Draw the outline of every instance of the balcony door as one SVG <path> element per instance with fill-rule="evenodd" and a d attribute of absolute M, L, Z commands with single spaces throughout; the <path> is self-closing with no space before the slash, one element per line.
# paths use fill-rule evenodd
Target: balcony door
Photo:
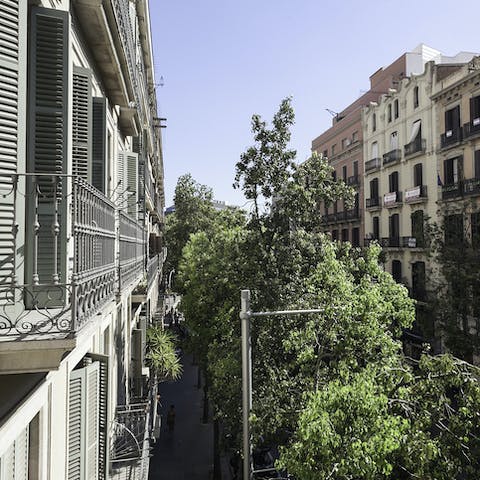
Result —
<path fill-rule="evenodd" d="M 389 237 L 391 241 L 392 247 L 394 242 L 398 242 L 399 236 L 400 235 L 399 228 L 399 214 L 393 214 L 393 215 L 389 217 Z"/>
<path fill-rule="evenodd" d="M 458 105 L 450 110 L 445 111 L 445 131 L 446 137 L 452 136 L 452 134 L 458 130 L 460 126 L 460 106 Z"/>

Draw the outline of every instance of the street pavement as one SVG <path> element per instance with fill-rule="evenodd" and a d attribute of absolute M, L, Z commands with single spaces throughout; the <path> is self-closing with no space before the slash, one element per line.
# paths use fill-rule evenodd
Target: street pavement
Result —
<path fill-rule="evenodd" d="M 166 382 L 159 385 L 159 392 L 161 396 L 161 412 L 162 424 L 160 436 L 152 451 L 153 456 L 150 461 L 150 469 L 149 480 L 208 480 L 212 478 L 213 466 L 213 430 L 212 423 L 202 424 L 203 402 L 203 390 L 197 388 L 198 367 L 193 365 L 191 356 L 184 355 L 182 361 L 184 370 L 181 379 L 175 382 Z M 166 423 L 166 416 L 171 404 L 175 405 L 176 415 L 174 433 L 169 432 Z"/>

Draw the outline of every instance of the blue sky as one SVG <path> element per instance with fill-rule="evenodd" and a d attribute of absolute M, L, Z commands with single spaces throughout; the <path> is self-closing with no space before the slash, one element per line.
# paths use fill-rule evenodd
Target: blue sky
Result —
<path fill-rule="evenodd" d="M 451 56 L 462 50 L 480 52 L 480 36 L 478 32 L 479 0 L 464 0 L 460 3 L 443 0 L 367 0 L 362 2 L 353 0 L 149 0 L 157 81 L 163 76 L 165 86 L 157 88 L 160 116 L 167 118 L 167 128 L 162 130 L 164 151 L 166 204 L 171 205 L 178 176 L 188 172 L 199 182 L 213 188 L 215 198 L 237 205 L 245 203 L 242 194 L 232 188 L 236 163 L 244 150 L 253 143 L 249 120 L 254 112 L 269 122 L 284 97 L 292 95 L 296 118 L 292 134 L 291 147 L 297 150 L 297 161 L 303 161 L 309 156 L 311 141 L 331 125 L 331 116 L 325 109 L 340 111 L 368 89 L 370 75 L 382 66 L 386 66 L 402 54 L 424 43 Z"/>

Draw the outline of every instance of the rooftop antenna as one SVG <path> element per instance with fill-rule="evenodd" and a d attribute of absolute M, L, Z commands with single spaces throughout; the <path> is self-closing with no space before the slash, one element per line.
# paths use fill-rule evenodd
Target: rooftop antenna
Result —
<path fill-rule="evenodd" d="M 331 117 L 337 117 L 339 115 L 338 112 L 336 112 L 330 109 L 326 108 L 325 110 L 333 116 Z"/>

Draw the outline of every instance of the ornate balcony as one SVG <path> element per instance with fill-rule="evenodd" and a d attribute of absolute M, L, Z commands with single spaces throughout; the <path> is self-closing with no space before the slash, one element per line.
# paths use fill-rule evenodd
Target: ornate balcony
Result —
<path fill-rule="evenodd" d="M 441 148 L 446 148 L 459 142 L 463 139 L 463 134 L 462 127 L 458 127 L 450 130 L 445 131 L 445 133 L 441 134 Z"/>
<path fill-rule="evenodd" d="M 457 183 L 443 185 L 442 188 L 442 199 L 448 199 L 452 198 L 461 197 L 463 193 L 463 182 L 455 182 Z"/>
<path fill-rule="evenodd" d="M 45 360 L 48 356 L 45 350 L 50 348 L 42 340 L 65 340 L 57 352 L 60 356 L 73 345 L 72 340 L 80 330 L 105 304 L 113 299 L 121 284 L 125 284 L 144 272 L 145 232 L 138 222 L 122 212 L 104 195 L 82 179 L 68 175 L 34 174 L 21 174 L 11 176 L 10 191 L 3 191 L 3 208 L 8 210 L 9 215 L 2 215 L 3 246 L 8 245 L 8 252 L 2 250 L 2 274 L 0 278 L 0 355 L 6 355 L 5 342 L 9 340 L 39 340 L 39 353 L 48 364 L 39 363 L 37 368 L 44 371 L 53 368 L 56 360 Z M 120 259 L 116 258 L 116 244 L 120 247 Z M 15 350 L 11 345 L 9 351 Z"/>
<path fill-rule="evenodd" d="M 381 168 L 382 163 L 380 158 L 374 158 L 366 162 L 365 163 L 365 172 L 372 172 L 377 170 Z"/>
<path fill-rule="evenodd" d="M 405 194 L 404 199 L 406 203 L 413 203 L 425 201 L 427 198 L 427 186 L 423 185 L 419 185 L 421 186 L 417 186 L 410 189 L 405 190 Z"/>
<path fill-rule="evenodd" d="M 366 208 L 368 209 L 372 209 L 381 208 L 380 197 L 376 196 L 378 197 L 374 197 L 368 198 L 366 200 Z"/>
<path fill-rule="evenodd" d="M 127 478 L 139 480 L 147 480 L 148 474 L 150 453 L 151 409 L 151 401 L 145 401 L 145 402 L 127 405 L 118 406 L 113 425 L 112 447 L 110 452 L 111 472 L 110 478 L 113 480 L 119 480 Z"/>
<path fill-rule="evenodd" d="M 464 124 L 463 127 L 463 136 L 466 140 L 468 138 L 477 137 L 480 133 L 480 118 L 475 118 L 477 119 L 473 119 L 469 122 Z"/>
<path fill-rule="evenodd" d="M 354 175 L 347 178 L 347 185 L 352 186 L 357 186 L 360 184 L 360 180 L 359 175 Z"/>
<path fill-rule="evenodd" d="M 463 191 L 464 195 L 480 195 L 480 178 L 470 178 L 472 179 L 464 180 L 463 183 Z"/>
<path fill-rule="evenodd" d="M 383 155 L 383 165 L 389 165 L 394 164 L 400 161 L 402 156 L 401 151 L 400 149 L 395 149 L 388 152 Z"/>
<path fill-rule="evenodd" d="M 380 241 L 381 246 L 387 248 L 399 248 L 401 244 L 401 242 L 400 237 L 382 237 Z"/>
<path fill-rule="evenodd" d="M 407 157 L 417 153 L 425 153 L 426 149 L 426 140 L 421 138 L 416 138 L 416 139 L 409 143 L 405 145 L 404 146 L 404 153 L 405 157 Z"/>
<path fill-rule="evenodd" d="M 384 197 L 383 202 L 385 207 L 390 208 L 395 207 L 402 204 L 402 192 L 398 191 L 394 191 L 396 192 L 391 192 L 384 194 Z"/>

